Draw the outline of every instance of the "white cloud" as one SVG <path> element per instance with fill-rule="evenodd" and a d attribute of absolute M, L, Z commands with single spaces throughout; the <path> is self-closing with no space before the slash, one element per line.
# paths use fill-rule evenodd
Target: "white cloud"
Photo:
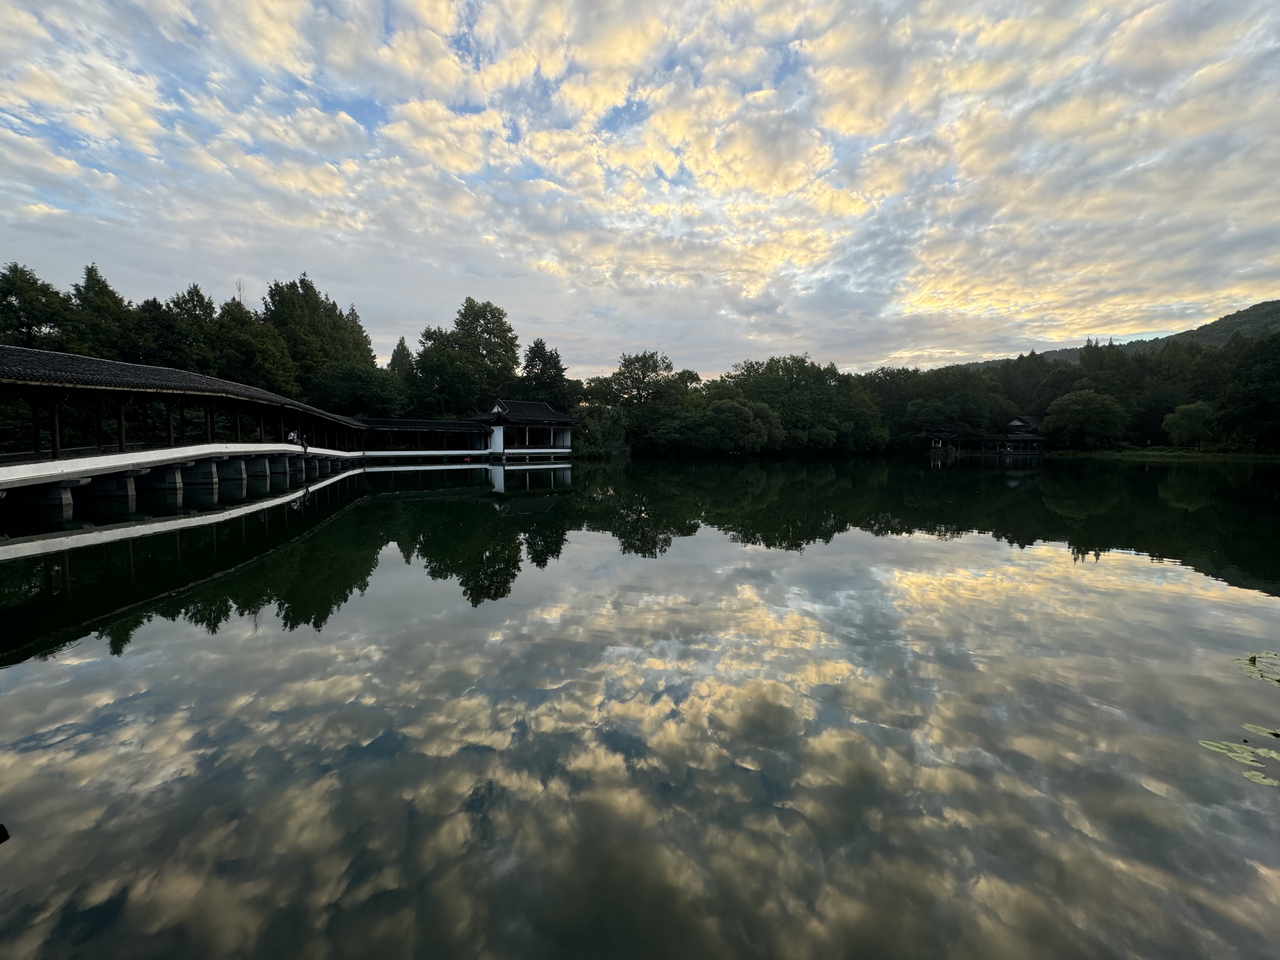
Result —
<path fill-rule="evenodd" d="M 196 280 L 217 289 L 206 263 L 244 274 L 291 228 L 289 259 L 358 304 L 383 354 L 398 335 L 453 312 L 453 302 L 422 301 L 424 269 L 441 295 L 503 296 L 524 336 L 559 337 L 579 373 L 607 364 L 619 350 L 651 345 L 712 374 L 749 352 L 809 349 L 853 367 L 893 358 L 930 362 L 1020 349 L 1032 343 L 1184 327 L 1274 295 L 1280 280 L 1280 186 L 1271 173 L 1280 158 L 1280 15 L 1267 3 L 1060 4 L 1050 18 L 1031 4 L 813 3 L 590 4 L 568 1 L 341 3 L 24 0 L 4 9 L 0 124 L 22 142 L 39 142 L 51 160 L 40 172 L 12 166 L 0 180 L 5 254 L 60 279 L 86 258 L 102 266 L 140 298 Z M 160 247 L 219 249 L 216 256 L 132 273 L 146 253 L 116 257 L 108 223 L 148 222 Z M 406 275 L 366 289 L 342 265 L 370 246 L 391 248 Z M 38 206 L 63 209 L 82 242 L 42 247 L 24 225 Z"/>

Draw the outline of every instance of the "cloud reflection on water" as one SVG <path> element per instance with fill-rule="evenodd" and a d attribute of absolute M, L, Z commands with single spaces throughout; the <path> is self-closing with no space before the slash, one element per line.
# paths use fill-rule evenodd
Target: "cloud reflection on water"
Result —
<path fill-rule="evenodd" d="M 660 562 L 619 554 L 612 536 L 578 532 L 547 570 L 526 570 L 506 600 L 472 609 L 451 583 L 434 582 L 387 547 L 367 585 L 323 625 L 284 632 L 278 616 L 232 617 L 214 636 L 190 624 L 147 623 L 118 660 L 82 646 L 53 661 L 24 663 L 0 674 L 0 808 L 16 840 L 0 849 L 6 892 L 0 939 L 12 957 L 61 956 L 90 941 L 96 956 L 469 955 L 1052 957 L 1093 956 L 1265 956 L 1280 930 L 1280 850 L 1272 826 L 1277 798 L 1193 746 L 1202 736 L 1231 736 L 1237 712 L 1266 719 L 1272 692 L 1243 678 L 1229 660 L 1280 624 L 1280 601 L 1125 553 L 1080 566 L 1060 545 L 1017 550 L 976 534 L 949 540 L 847 533 L 798 554 L 737 545 L 717 531 L 677 540 Z"/>

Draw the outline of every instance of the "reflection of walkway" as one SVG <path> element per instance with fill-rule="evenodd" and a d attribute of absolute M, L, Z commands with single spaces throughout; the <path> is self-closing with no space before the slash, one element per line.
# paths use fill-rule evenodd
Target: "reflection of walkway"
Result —
<path fill-rule="evenodd" d="M 297 504 L 313 493 L 358 475 L 364 471 L 355 469 L 281 495 L 214 512 L 161 519 L 137 520 L 100 529 L 93 528 L 71 532 L 55 532 L 7 542 L 0 545 L 0 562 L 27 557 L 46 555 L 84 547 L 118 542 L 139 537 L 208 526 L 256 513 L 284 504 Z"/>
<path fill-rule="evenodd" d="M 494 493 L 541 492 L 569 489 L 572 483 L 572 468 L 563 464 L 496 465 L 472 468 L 435 464 L 354 467 L 311 483 L 302 477 L 303 485 L 283 493 L 219 510 L 216 486 L 204 513 L 153 519 L 147 518 L 127 520 L 102 527 L 72 531 L 58 530 L 15 539 L 0 543 L 0 561 L 52 554 L 83 547 L 118 542 L 153 534 L 208 526 L 284 504 L 299 508 L 307 497 L 336 483 L 366 474 L 477 473 L 484 471 L 488 486 Z M 242 492 L 235 499 L 242 502 L 246 496 Z M 179 497 L 176 508 L 183 506 Z"/>
<path fill-rule="evenodd" d="M 528 561 L 542 567 L 564 541 L 562 520 L 549 523 L 540 515 L 566 499 L 559 495 L 495 496 L 485 468 L 458 471 L 401 471 L 401 475 L 355 470 L 286 494 L 227 510 L 46 535 L 0 545 L 0 620 L 7 626 L 0 637 L 0 665 L 17 662 L 96 632 L 110 640 L 113 653 L 122 650 L 135 628 L 151 616 L 180 617 L 214 628 L 226 613 L 279 603 L 296 622 L 318 626 L 365 581 L 382 548 L 392 540 L 424 561 L 432 578 L 457 578 L 467 599 L 475 603 L 506 595 L 522 566 L 521 543 L 528 547 Z M 359 505 L 378 503 L 377 510 L 344 520 L 337 531 L 320 542 L 312 537 Z M 209 598 L 193 599 L 192 591 L 215 583 Z"/>

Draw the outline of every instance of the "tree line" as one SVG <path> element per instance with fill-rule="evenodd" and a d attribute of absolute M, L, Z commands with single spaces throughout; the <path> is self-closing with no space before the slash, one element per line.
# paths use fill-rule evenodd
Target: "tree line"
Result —
<path fill-rule="evenodd" d="M 546 400 L 561 409 L 570 409 L 579 399 L 558 352 L 538 338 L 521 355 L 517 337 L 502 308 L 467 297 L 449 328 L 427 326 L 414 353 L 401 337 L 386 367 L 379 367 L 368 335 L 353 304 L 344 309 L 304 274 L 295 280 L 272 282 L 257 308 L 237 296 L 218 304 L 195 284 L 165 300 L 150 298 L 135 304 L 117 293 L 94 264 L 85 268 L 82 280 L 63 292 L 18 263 L 9 263 L 0 274 L 0 343 L 180 369 L 251 385 L 340 414 L 369 417 L 460 417 L 487 410 L 497 398 Z"/>
<path fill-rule="evenodd" d="M 11 262 L 0 275 L 0 342 L 185 369 L 257 386 L 343 414 L 373 417 L 450 418 L 482 412 L 498 398 L 539 400 L 583 418 L 574 445 L 588 455 L 626 449 L 642 454 L 864 453 L 917 443 L 937 429 L 972 435 L 1001 434 L 1014 415 L 1040 416 L 1050 443 L 1069 448 L 1211 444 L 1230 449 L 1280 449 L 1280 332 L 1248 337 L 1237 332 L 1221 345 L 1174 337 L 1139 351 L 1089 340 L 1073 361 L 1032 353 L 1002 362 L 936 368 L 885 367 L 854 375 L 797 355 L 743 361 L 718 378 L 705 379 L 654 350 L 622 355 L 613 373 L 583 381 L 568 377 L 559 351 L 537 338 L 523 350 L 503 308 L 467 297 L 449 326 L 426 326 L 414 349 L 401 337 L 386 367 L 379 367 L 355 306 L 343 309 L 304 276 L 271 284 L 257 309 L 237 296 L 218 305 L 195 285 L 168 299 L 129 303 L 90 265 L 69 293 L 58 290 L 25 267 Z"/>
<path fill-rule="evenodd" d="M 1090 340 L 1080 349 L 1077 363 L 1032 353 L 992 364 L 945 367 L 929 371 L 901 368 L 882 368 L 859 378 L 872 395 L 893 440 L 906 442 L 941 426 L 976 435 L 1000 433 L 1015 414 L 1043 417 L 1042 430 L 1053 444 L 1064 448 L 1091 449 L 1111 446 L 1212 445 L 1232 450 L 1274 450 L 1280 447 L 1280 333 L 1267 333 L 1251 338 L 1237 333 L 1221 346 L 1170 338 L 1147 350 L 1127 350 L 1118 345 Z"/>

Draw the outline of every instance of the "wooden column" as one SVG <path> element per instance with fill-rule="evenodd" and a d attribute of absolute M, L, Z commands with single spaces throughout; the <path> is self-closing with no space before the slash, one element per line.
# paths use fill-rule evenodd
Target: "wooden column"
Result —
<path fill-rule="evenodd" d="M 205 434 L 207 443 L 213 443 L 213 414 L 212 407 L 206 403 L 204 408 L 205 420 Z"/>
<path fill-rule="evenodd" d="M 167 430 L 167 442 L 169 447 L 173 447 L 175 443 L 173 421 L 173 412 L 172 401 L 165 403 Z"/>
<path fill-rule="evenodd" d="M 235 421 L 235 434 L 236 442 L 238 443 L 242 442 L 241 429 L 241 409 L 237 406 L 234 413 Z"/>
<path fill-rule="evenodd" d="M 40 436 L 41 432 L 39 420 L 39 409 L 35 398 L 30 396 L 27 400 L 29 407 L 31 417 L 32 445 L 32 451 L 39 454 L 40 448 Z"/>
<path fill-rule="evenodd" d="M 127 444 L 125 413 L 125 409 L 126 401 L 122 400 L 117 403 L 117 434 L 118 448 L 119 452 L 125 452 Z"/>
<path fill-rule="evenodd" d="M 52 430 L 51 434 L 52 442 L 52 454 L 55 459 L 61 459 L 60 404 L 60 400 L 55 400 L 52 406 Z"/>

